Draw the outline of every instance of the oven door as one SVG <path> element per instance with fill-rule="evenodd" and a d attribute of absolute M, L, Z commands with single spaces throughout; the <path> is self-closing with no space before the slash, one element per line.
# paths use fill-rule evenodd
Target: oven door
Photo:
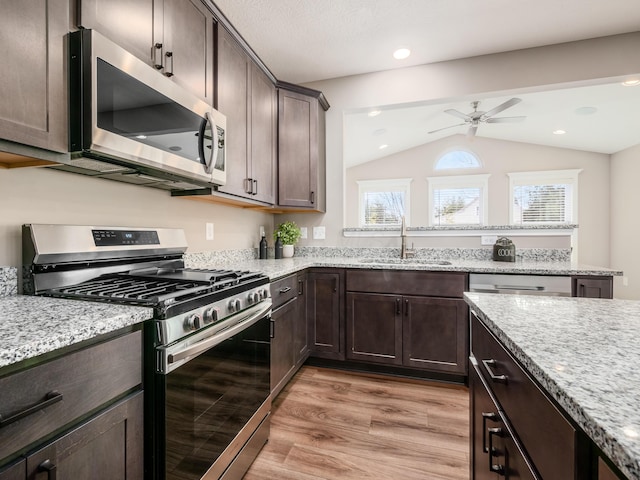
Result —
<path fill-rule="evenodd" d="M 183 341 L 157 350 L 158 355 L 164 358 L 167 366 L 166 373 L 155 373 L 156 395 L 154 400 L 156 419 L 156 470 L 153 479 L 195 480 L 203 478 L 219 478 L 258 429 L 266 422 L 267 431 L 261 428 L 262 447 L 268 435 L 268 418 L 270 407 L 270 302 L 263 302 L 218 325 L 213 335 L 188 344 Z"/>

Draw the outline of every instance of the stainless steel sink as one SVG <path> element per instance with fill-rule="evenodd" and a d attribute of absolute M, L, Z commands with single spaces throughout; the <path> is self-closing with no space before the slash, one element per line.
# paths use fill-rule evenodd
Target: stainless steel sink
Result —
<path fill-rule="evenodd" d="M 451 262 L 445 260 L 425 259 L 421 259 L 409 258 L 405 259 L 395 258 L 364 258 L 359 260 L 360 263 L 380 264 L 411 265 L 451 265 Z"/>

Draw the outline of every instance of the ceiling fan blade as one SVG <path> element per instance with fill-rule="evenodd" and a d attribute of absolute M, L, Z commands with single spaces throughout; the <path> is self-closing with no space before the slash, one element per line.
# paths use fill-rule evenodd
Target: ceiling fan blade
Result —
<path fill-rule="evenodd" d="M 524 116 L 518 116 L 514 117 L 505 117 L 489 118 L 484 121 L 487 123 L 512 123 L 521 122 L 525 120 L 527 118 Z"/>
<path fill-rule="evenodd" d="M 459 111 L 454 109 L 448 109 L 444 112 L 462 119 L 466 121 L 470 121 L 471 117 L 470 116 Z"/>
<path fill-rule="evenodd" d="M 428 132 L 428 134 L 432 134 L 443 130 L 455 127 L 459 127 L 460 126 L 465 125 L 465 123 L 459 123 L 461 124 L 453 125 L 449 126 L 438 129 L 431 131 Z"/>
<path fill-rule="evenodd" d="M 475 137 L 478 126 L 478 124 L 476 123 L 474 123 L 470 125 L 468 130 L 467 133 L 467 137 L 470 138 Z"/>
<path fill-rule="evenodd" d="M 484 113 L 481 117 L 481 121 L 486 121 L 490 117 L 507 109 L 521 102 L 523 100 L 514 97 L 508 100 L 494 108 Z"/>

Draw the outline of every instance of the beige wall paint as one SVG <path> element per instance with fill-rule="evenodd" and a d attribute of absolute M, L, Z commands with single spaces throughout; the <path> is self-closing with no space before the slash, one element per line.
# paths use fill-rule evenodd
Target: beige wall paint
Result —
<path fill-rule="evenodd" d="M 622 278 L 615 278 L 614 291 L 616 298 L 633 299 L 640 300 L 640 255 L 638 255 L 638 248 L 640 237 L 640 217 L 637 212 L 638 205 L 640 205 L 640 144 L 612 155 L 611 163 L 611 266 L 618 269 L 622 269 L 629 285 L 625 286 Z"/>
<path fill-rule="evenodd" d="M 25 223 L 58 223 L 62 224 L 160 227 L 183 228 L 186 234 L 190 252 L 258 247 L 259 226 L 263 224 L 269 233 L 273 228 L 273 215 L 249 210 L 179 198 L 172 198 L 168 192 L 110 181 L 39 168 L 23 168 L 19 169 L 0 169 L 0 265 L 17 266 L 21 265 L 21 225 Z M 205 240 L 205 222 L 214 222 L 214 241 Z"/>
<path fill-rule="evenodd" d="M 609 263 L 609 232 L 608 223 L 609 201 L 609 155 L 476 137 L 470 142 L 464 134 L 452 136 L 374 161 L 347 169 L 345 175 L 345 203 L 353 207 L 345 210 L 346 225 L 358 227 L 358 191 L 357 180 L 393 178 L 412 178 L 411 191 L 411 226 L 428 226 L 428 188 L 426 177 L 461 174 L 490 174 L 489 185 L 488 224 L 493 225 L 504 225 L 509 223 L 509 183 L 508 172 L 574 169 L 582 169 L 579 178 L 579 191 L 578 220 L 579 226 L 578 244 L 579 262 L 603 266 Z M 462 148 L 473 152 L 481 160 L 482 168 L 475 170 L 436 172 L 433 167 L 440 155 L 454 148 Z M 467 246 L 479 247 L 479 238 L 468 238 Z M 435 239 L 420 239 L 424 245 L 434 246 Z M 545 246 L 554 247 L 558 245 L 557 239 L 552 237 Z M 522 239 L 514 239 L 517 245 L 530 247 L 530 243 L 523 244 Z"/>
<path fill-rule="evenodd" d="M 449 98 L 461 98 L 469 100 L 474 96 L 502 92 L 514 93 L 614 81 L 621 77 L 640 73 L 640 32 L 628 34 L 451 61 L 310 83 L 309 87 L 323 91 L 332 106 L 327 113 L 327 213 L 322 215 L 288 215 L 303 226 L 324 225 L 326 229 L 326 240 L 306 240 L 302 244 L 319 245 L 362 245 L 364 239 L 343 238 L 342 230 L 345 225 L 345 209 L 354 207 L 343 202 L 344 175 L 343 160 L 343 114 L 354 109 L 405 103 L 442 100 Z M 589 259 L 606 257 L 607 253 L 598 252 L 594 255 L 585 253 Z M 372 239 L 365 239 L 372 245 L 376 242 Z M 601 227 L 606 230 L 608 226 L 607 222 Z M 603 213 L 602 206 L 596 211 Z"/>

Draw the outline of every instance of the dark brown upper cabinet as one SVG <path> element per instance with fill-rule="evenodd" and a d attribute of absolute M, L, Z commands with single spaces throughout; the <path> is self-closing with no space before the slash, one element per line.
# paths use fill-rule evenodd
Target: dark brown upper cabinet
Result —
<path fill-rule="evenodd" d="M 213 15 L 200 0 L 79 0 L 78 26 L 96 30 L 155 68 L 163 74 L 204 100 L 213 105 L 214 20 Z"/>
<path fill-rule="evenodd" d="M 226 185 L 219 188 L 219 192 L 273 205 L 275 200 L 277 114 L 276 89 L 272 81 L 253 61 L 227 30 L 219 26 L 217 35 L 218 45 L 216 86 L 217 90 L 217 109 L 227 117 L 226 150 L 228 168 Z"/>
<path fill-rule="evenodd" d="M 67 102 L 65 64 L 65 36 L 69 30 L 69 0 L 7 0 L 2 2 L 2 14 L 0 18 L 0 28 L 2 32 L 4 65 L 0 72 L 0 83 L 3 93 L 0 97 L 0 138 L 56 152 L 67 152 Z M 11 163 L 19 158 L 0 153 L 0 164 Z"/>
<path fill-rule="evenodd" d="M 300 210 L 326 212 L 326 169 L 325 146 L 325 111 L 330 107 L 321 92 L 282 82 L 278 82 L 278 206 L 286 210 Z"/>

